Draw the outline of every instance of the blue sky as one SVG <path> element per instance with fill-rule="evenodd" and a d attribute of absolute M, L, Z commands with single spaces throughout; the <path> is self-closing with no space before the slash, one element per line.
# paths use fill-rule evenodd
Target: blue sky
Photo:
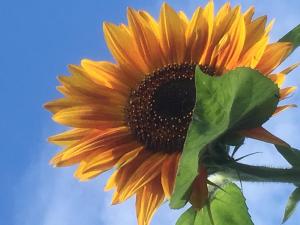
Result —
<path fill-rule="evenodd" d="M 105 44 L 101 28 L 103 20 L 117 23 L 126 22 L 126 6 L 147 10 L 157 17 L 162 0 L 148 1 L 126 1 L 72 0 L 58 1 L 31 0 L 21 1 L 12 0 L 1 3 L 0 12 L 0 84 L 1 116 L 0 126 L 1 140 L 1 154 L 0 175 L 1 179 L 0 192 L 0 224 L 11 225 L 23 224 L 28 225 L 116 225 L 121 223 L 126 225 L 136 224 L 135 218 L 134 201 L 129 201 L 119 206 L 110 206 L 111 193 L 103 193 L 103 187 L 108 173 L 88 183 L 81 183 L 72 178 L 74 168 L 54 169 L 47 164 L 49 160 L 59 149 L 46 142 L 47 137 L 64 129 L 51 121 L 50 114 L 42 108 L 42 104 L 59 96 L 54 87 L 58 84 L 55 76 L 66 73 L 67 64 L 78 64 L 83 57 L 98 60 L 112 60 Z M 244 184 L 244 190 L 252 217 L 256 225 L 279 225 L 286 200 L 293 189 L 292 185 L 270 184 Z M 295 0 L 285 1 L 256 0 L 258 1 L 230 1 L 234 4 L 241 2 L 245 10 L 251 3 L 257 7 L 256 16 L 266 14 L 271 18 L 277 18 L 272 34 L 272 40 L 276 40 L 300 22 L 299 8 L 300 2 Z M 293 109 L 280 115 L 268 122 L 267 126 L 274 133 L 300 149 L 299 132 L 300 128 L 299 117 L 299 109 Z M 263 154 L 253 156 L 246 161 L 253 164 L 288 166 L 271 146 L 247 140 L 247 145 L 240 153 L 262 151 Z M 166 203 L 155 216 L 152 225 L 174 224 L 181 211 L 170 211 Z M 175 8 L 186 11 L 190 15 L 197 5 L 203 5 L 206 1 L 195 0 L 179 1 L 166 1 Z M 289 75 L 287 84 L 300 84 L 299 68 Z M 300 61 L 300 52 L 298 49 L 283 65 L 287 65 Z M 286 225 L 295 225 L 300 218 L 300 209 Z M 300 96 L 299 91 L 286 101 L 300 103 Z M 216 1 L 217 8 L 226 1 Z"/>

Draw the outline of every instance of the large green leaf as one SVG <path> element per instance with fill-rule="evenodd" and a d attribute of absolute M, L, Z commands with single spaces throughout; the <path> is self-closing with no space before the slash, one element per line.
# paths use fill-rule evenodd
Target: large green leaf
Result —
<path fill-rule="evenodd" d="M 176 223 L 176 225 L 194 225 L 195 218 L 196 216 L 196 212 L 197 214 L 196 210 L 191 207 L 189 209 L 182 214 Z"/>
<path fill-rule="evenodd" d="M 293 51 L 298 47 L 300 46 L 300 24 L 297 26 L 289 32 L 278 41 L 283 42 L 291 42 L 293 45 L 293 50 L 291 51 Z"/>
<path fill-rule="evenodd" d="M 217 189 L 213 195 L 210 201 L 209 208 L 207 207 L 202 208 L 197 214 L 195 218 L 194 225 L 254 225 L 248 212 L 248 209 L 245 202 L 245 199 L 241 191 L 237 185 L 233 183 L 227 183 L 223 188 L 223 190 Z"/>
<path fill-rule="evenodd" d="M 296 207 L 300 200 L 300 188 L 296 188 L 298 189 L 295 189 L 293 193 L 291 195 L 288 201 L 285 211 L 283 221 L 283 223 L 287 221 L 293 213 Z"/>
<path fill-rule="evenodd" d="M 199 159 L 205 150 L 205 147 L 220 137 L 229 130 L 239 130 L 253 128 L 260 126 L 269 119 L 275 110 L 278 103 L 279 89 L 272 81 L 261 74 L 258 71 L 247 68 L 241 68 L 231 71 L 220 77 L 214 77 L 206 75 L 197 67 L 195 76 L 196 94 L 196 102 L 192 119 L 188 130 L 183 152 L 180 160 L 179 167 L 176 179 L 174 192 L 171 198 L 170 205 L 171 208 L 180 208 L 184 206 L 189 199 L 190 189 L 192 183 L 198 173 Z"/>

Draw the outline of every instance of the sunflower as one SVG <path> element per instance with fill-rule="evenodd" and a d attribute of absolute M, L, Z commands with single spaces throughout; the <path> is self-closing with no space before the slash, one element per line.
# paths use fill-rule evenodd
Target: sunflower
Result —
<path fill-rule="evenodd" d="M 263 16 L 253 19 L 254 11 L 253 6 L 243 13 L 240 6 L 232 7 L 226 2 L 214 16 L 214 4 L 211 0 L 204 8 L 198 7 L 189 19 L 183 11 L 177 12 L 164 2 L 161 8 L 159 19 L 155 19 L 145 11 L 137 11 L 129 8 L 127 13 L 128 25 L 103 24 L 105 40 L 116 62 L 82 60 L 80 66 L 72 65 L 69 68 L 71 76 L 60 76 L 58 89 L 65 97 L 48 103 L 44 106 L 52 112 L 54 121 L 73 128 L 65 132 L 51 137 L 49 141 L 65 148 L 53 158 L 51 163 L 57 167 L 79 164 L 74 176 L 82 181 L 86 181 L 110 169 L 116 169 L 106 184 L 105 190 L 115 189 L 112 201 L 113 205 L 122 202 L 136 194 L 136 210 L 139 225 L 148 225 L 155 211 L 172 193 L 178 164 L 195 102 L 194 72 L 197 65 L 205 73 L 212 76 L 219 76 L 237 67 L 249 67 L 257 70 L 271 79 L 280 87 L 288 73 L 298 66 L 298 64 L 289 67 L 279 73 L 271 73 L 291 52 L 293 44 L 285 42 L 269 43 L 269 33 L 273 23 L 266 25 L 267 17 Z M 190 199 L 194 207 L 202 208 L 207 196 L 207 176 L 206 169 L 202 167 L 193 185 Z M 243 132 L 250 137 L 272 142 L 272 135 L 262 128 Z M 280 98 L 284 100 L 296 87 L 287 87 L 280 90 Z M 277 108 L 277 113 L 294 105 L 285 105 Z"/>

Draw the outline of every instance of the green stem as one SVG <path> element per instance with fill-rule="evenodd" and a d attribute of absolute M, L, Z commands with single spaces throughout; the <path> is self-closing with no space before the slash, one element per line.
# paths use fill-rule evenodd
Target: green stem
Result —
<path fill-rule="evenodd" d="M 291 169 L 272 168 L 261 166 L 256 166 L 248 165 L 236 162 L 233 162 L 226 164 L 221 167 L 217 168 L 217 172 L 221 175 L 232 179 L 245 181 L 258 182 L 274 182 L 287 183 L 300 184 L 300 169 L 291 168 Z"/>

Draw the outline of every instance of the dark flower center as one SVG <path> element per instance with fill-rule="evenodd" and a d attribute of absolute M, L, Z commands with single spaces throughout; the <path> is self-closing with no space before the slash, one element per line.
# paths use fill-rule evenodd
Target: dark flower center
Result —
<path fill-rule="evenodd" d="M 137 88 L 131 92 L 127 106 L 125 108 L 126 121 L 132 132 L 141 144 L 143 144 L 147 150 L 169 152 L 181 151 L 183 147 L 188 127 L 192 117 L 192 112 L 194 107 L 196 94 L 195 93 L 194 76 L 196 64 L 185 63 L 183 64 L 174 64 L 166 66 L 147 75 Z M 199 66 L 204 73 L 215 75 L 215 70 L 207 66 Z"/>

